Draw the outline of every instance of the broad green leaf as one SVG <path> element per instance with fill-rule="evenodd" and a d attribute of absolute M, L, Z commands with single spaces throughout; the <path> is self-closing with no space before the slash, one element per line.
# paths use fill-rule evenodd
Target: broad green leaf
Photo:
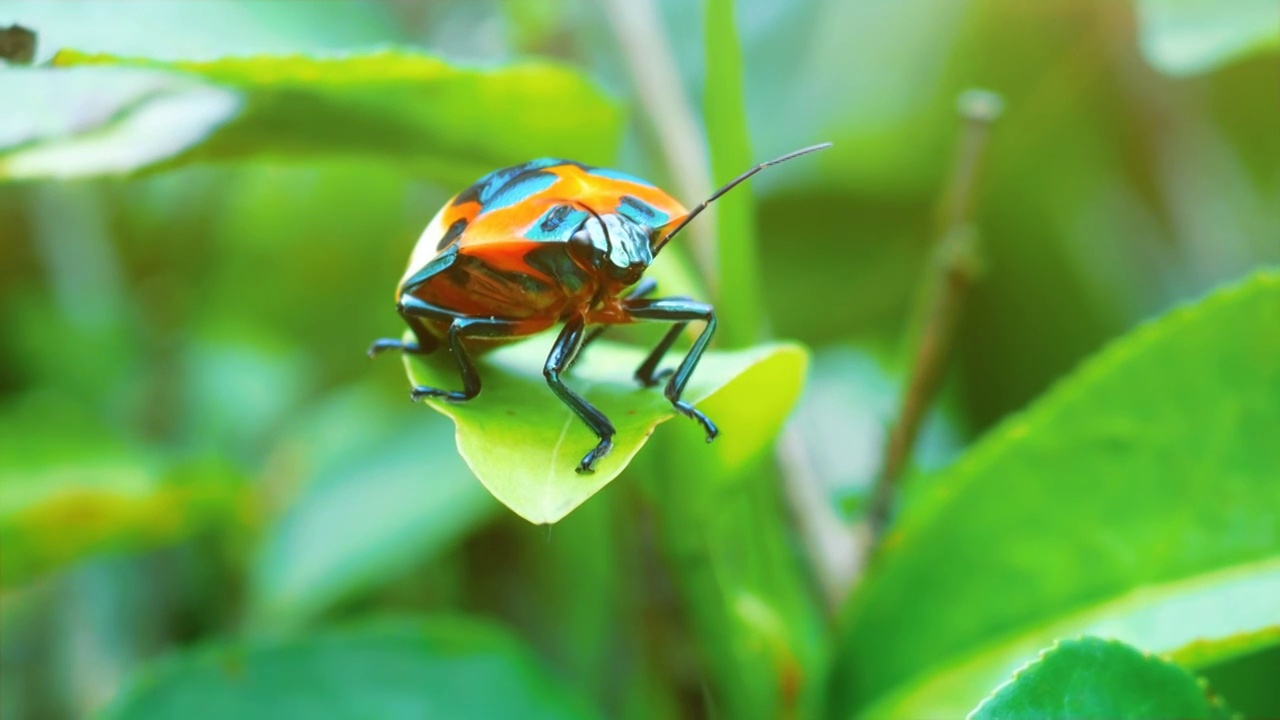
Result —
<path fill-rule="evenodd" d="M 164 62 L 62 51 L 53 59 L 56 67 L 7 71 L 0 78 L 0 94 L 39 110 L 0 123 L 0 179 L 85 176 L 195 161 L 364 156 L 393 162 L 451 186 L 460 186 L 493 169 L 547 154 L 598 163 L 610 161 L 621 131 L 622 113 L 581 76 L 559 65 L 531 62 L 494 69 L 461 68 L 432 57 L 398 49 L 367 54 L 324 57 L 262 56 L 199 62 Z"/>
<path fill-rule="evenodd" d="M 221 467 L 205 464 L 175 464 L 112 438 L 111 433 L 77 409 L 61 406 L 50 397 L 33 397 L 6 407 L 0 415 L 0 563 L 3 587 L 13 587 L 48 572 L 95 555 L 130 551 L 174 543 L 200 531 L 237 522 L 246 507 L 244 491 Z"/>
<path fill-rule="evenodd" d="M 358 388 L 337 394 L 306 413 L 305 428 L 280 440 L 280 453 L 304 453 L 306 484 L 301 494 L 279 521 L 271 525 L 253 567 L 250 618 L 255 627 L 279 630 L 303 625 L 342 599 L 399 575 L 436 553 L 491 514 L 498 507 L 475 481 L 457 456 L 448 423 L 442 418 L 426 418 L 407 403 L 392 412 L 384 399 Z"/>
<path fill-rule="evenodd" d="M 565 378 L 567 383 L 610 418 L 617 429 L 612 452 L 599 462 L 593 475 L 576 474 L 578 462 L 598 441 L 588 428 L 549 389 L 541 373 L 552 338 L 544 336 L 495 351 L 478 362 L 484 385 L 480 396 L 465 404 L 426 401 L 457 423 L 458 449 L 474 473 L 496 498 L 532 523 L 553 523 L 566 515 L 618 475 L 649 438 L 657 425 L 675 416 L 660 388 L 639 388 L 631 375 L 648 353 L 643 349 L 600 341 L 588 348 Z M 683 396 L 720 425 L 721 437 L 698 451 L 716 454 L 728 467 L 740 466 L 773 440 L 773 431 L 789 411 L 801 388 L 808 356 L 794 345 L 769 345 L 731 352 L 710 351 L 703 357 Z M 405 356 L 411 383 L 451 389 L 461 384 L 449 355 L 438 353 L 424 361 Z M 675 432 L 702 433 L 700 426 L 681 417 Z M 673 350 L 665 364 L 672 366 L 679 360 L 679 350 Z M 720 408 L 733 408 L 736 412 L 717 414 Z"/>
<path fill-rule="evenodd" d="M 1083 632 L 1122 640 L 1150 652 L 1172 652 L 1191 643 L 1222 640 L 1280 623 L 1280 542 L 1273 511 L 1280 506 L 1280 445 L 1280 362 L 1280 272 L 1270 270 L 1140 328 L 1102 352 L 1024 414 L 1006 421 L 914 499 L 848 609 L 844 652 L 833 686 L 846 712 L 878 698 L 873 714 L 911 716 L 954 715 L 974 706 L 987 688 L 1056 638 Z"/>
<path fill-rule="evenodd" d="M 1060 641 L 1034 662 L 1023 668 L 968 716 L 972 720 L 1031 717 L 1182 718 L 1227 718 L 1232 716 L 1221 703 L 1210 699 L 1200 681 L 1182 668 L 1121 643 L 1092 637 Z"/>
<path fill-rule="evenodd" d="M 62 178 L 127 172 L 163 161 L 199 144 L 242 111 L 243 100 L 236 92 L 175 74 L 132 68 L 79 68 L 68 70 L 43 68 L 7 69 L 0 77 L 0 93 L 9 102 L 20 103 L 27 111 L 0 113 L 0 179 Z"/>
<path fill-rule="evenodd" d="M 1169 654 L 1170 659 L 1184 666 L 1198 668 L 1202 668 L 1227 662 L 1269 649 L 1280 650 L 1280 624 L 1249 630 L 1236 635 L 1222 637 L 1207 641 L 1197 641 L 1186 645 Z"/>
<path fill-rule="evenodd" d="M 910 682 L 880 700 L 868 714 L 946 715 L 955 711 L 964 702 L 974 703 L 984 690 L 1031 658 L 1053 638 L 1084 634 L 1120 640 L 1168 656 L 1189 667 L 1200 668 L 1242 652 L 1280 645 L 1280 636 L 1268 629 L 1268 624 L 1280 623 L 1280 610 L 1275 599 L 1280 596 L 1280 563 L 1275 562 L 1235 569 L 1214 576 L 1185 582 L 1146 586 L 1116 601 L 1056 620 L 1017 636 L 1006 637 L 981 649 L 962 662 L 939 668 L 916 682 Z"/>
<path fill-rule="evenodd" d="M 295 718 L 485 718 L 489 717 L 580 718 L 593 716 L 574 694 L 548 677 L 522 645 L 494 626 L 460 618 L 435 618 L 423 621 L 381 620 L 343 629 L 331 630 L 294 640 L 215 645 L 175 655 L 140 671 L 103 714 L 107 719 L 142 720 L 150 718 L 269 718 L 276 720 Z"/>
<path fill-rule="evenodd" d="M 13 21 L 39 31 L 36 63 L 48 62 L 61 48 L 76 48 L 87 52 L 138 55 L 159 59 L 185 59 L 327 51 L 376 46 L 403 38 L 391 10 L 356 0 L 295 0 L 285 3 L 260 3 L 237 0 L 203 0 L 197 3 L 154 3 L 122 5 L 116 0 L 80 0 L 74 3 L 52 3 L 41 0 L 7 0 L 0 8 L 0 25 Z"/>
<path fill-rule="evenodd" d="M 1141 48 L 1148 61 L 1159 70 L 1171 75 L 1190 75 L 1211 71 L 1234 60 L 1256 53 L 1280 51 L 1280 5 L 1269 0 L 1138 0 L 1139 30 Z"/>

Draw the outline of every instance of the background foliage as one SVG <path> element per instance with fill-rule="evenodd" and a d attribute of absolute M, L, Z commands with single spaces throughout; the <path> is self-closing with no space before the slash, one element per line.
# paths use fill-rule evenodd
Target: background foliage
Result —
<path fill-rule="evenodd" d="M 818 717 L 1057 713 L 1277 716 L 1280 660 L 1280 274 L 1280 10 L 1271 2 L 936 0 L 927 8 L 884 0 L 349 2 L 3 2 L 0 21 L 37 30 L 36 67 L 0 67 L 0 716 L 15 717 L 223 715 L 468 716 L 541 712 L 550 717 Z M 661 425 L 617 478 L 552 527 L 533 526 L 496 502 L 474 475 L 523 464 L 524 455 L 459 455 L 449 419 L 407 401 L 401 364 L 362 356 L 370 339 L 399 332 L 391 295 L 415 237 L 446 197 L 492 168 L 550 154 L 610 165 L 652 179 L 687 201 L 734 175 L 750 163 L 826 139 L 834 148 L 762 174 L 653 268 L 664 290 L 716 301 L 725 324 L 718 355 L 697 378 L 726 435 L 712 447 L 682 418 Z M 921 277 L 933 266 L 959 130 L 955 98 L 975 85 L 1003 96 L 972 207 L 984 274 L 967 299 L 950 375 L 924 427 L 885 547 L 866 568 L 858 564 L 860 518 L 920 326 Z M 544 337 L 491 362 L 487 371 L 531 419 L 553 405 L 537 385 Z M 582 370 L 604 396 L 626 392 L 634 350 L 609 344 Z M 518 418 L 471 435 L 497 446 L 538 423 Z M 661 81 L 656 101 L 626 50 L 638 45 Z M 1064 706 L 1083 667 L 1096 696 Z M 650 333 L 615 333 L 619 344 L 651 343 Z"/>

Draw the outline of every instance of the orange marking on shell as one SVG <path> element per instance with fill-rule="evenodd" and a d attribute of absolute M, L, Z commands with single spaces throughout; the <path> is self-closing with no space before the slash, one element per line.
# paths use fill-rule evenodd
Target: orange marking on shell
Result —
<path fill-rule="evenodd" d="M 570 197 L 598 214 L 614 212 L 624 196 L 629 195 L 649 204 L 672 218 L 686 214 L 687 210 L 671 196 L 656 187 L 593 174 L 576 166 L 568 165 L 556 167 L 555 171 L 563 180 L 552 187 L 560 195 Z"/>

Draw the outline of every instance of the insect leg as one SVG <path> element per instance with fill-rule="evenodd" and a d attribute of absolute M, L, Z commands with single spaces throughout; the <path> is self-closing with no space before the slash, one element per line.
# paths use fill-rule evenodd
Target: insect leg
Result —
<path fill-rule="evenodd" d="M 643 278 L 635 287 L 623 300 L 632 300 L 642 298 L 650 294 L 656 290 L 657 284 L 656 280 L 649 278 Z M 604 333 L 608 326 L 604 325 L 592 328 L 589 332 L 583 343 L 584 348 L 588 346 Z"/>
<path fill-rule="evenodd" d="M 450 319 L 459 315 L 418 300 L 412 293 L 433 277 L 453 265 L 457 257 L 457 249 L 456 245 L 431 260 L 401 286 L 397 310 L 415 336 L 416 342 L 405 342 L 396 338 L 384 338 L 373 341 L 367 353 L 371 358 L 384 351 L 395 349 L 414 354 L 430 354 L 438 348 L 439 340 L 428 331 L 421 317 L 429 317 L 433 319 Z M 419 312 L 410 312 L 409 307 L 424 306 L 433 308 L 434 312 L 427 314 Z"/>
<path fill-rule="evenodd" d="M 465 337 L 502 337 L 514 334 L 515 322 L 497 319 L 469 317 L 444 310 L 411 296 L 406 296 L 400 301 L 401 314 L 416 319 L 421 318 L 452 319 L 447 335 L 451 352 L 457 364 L 463 385 L 463 391 L 452 391 L 426 386 L 416 386 L 411 391 L 411 398 L 415 401 L 424 397 L 440 397 L 452 402 L 462 402 L 474 398 L 481 391 L 481 381 L 473 361 L 463 342 Z"/>
<path fill-rule="evenodd" d="M 402 310 L 401 315 L 417 340 L 406 342 L 400 338 L 381 338 L 373 341 L 366 354 L 371 358 L 387 350 L 399 350 L 413 354 L 431 354 L 439 347 L 439 341 L 426 330 L 425 326 L 420 319 L 407 314 Z"/>
<path fill-rule="evenodd" d="M 672 326 L 649 355 L 636 370 L 634 377 L 643 387 L 651 387 L 673 372 L 669 369 L 657 374 L 657 368 L 663 358 L 678 337 L 688 324 L 687 322 L 678 322 Z"/>
<path fill-rule="evenodd" d="M 544 366 L 544 377 L 552 390 L 599 438 L 598 444 L 584 456 L 577 468 L 578 473 L 592 473 L 597 461 L 610 452 L 615 429 L 611 422 L 596 408 L 564 384 L 560 376 L 573 363 L 584 344 L 585 334 L 585 321 L 580 315 L 568 320 L 553 346 Z"/>
<path fill-rule="evenodd" d="M 630 316 L 636 319 L 675 322 L 679 328 L 691 321 L 703 320 L 706 326 L 667 383 L 664 393 L 677 412 L 699 422 L 706 432 L 708 443 L 718 435 L 718 429 L 707 417 L 688 403 L 680 399 L 692 373 L 710 341 L 716 328 L 716 320 L 713 308 L 706 304 L 682 298 L 670 298 L 654 300 L 639 300 L 629 303 L 627 308 Z M 660 360 L 659 351 L 665 352 L 675 338 L 673 328 L 650 356 L 652 360 L 656 354 Z M 644 369 L 651 363 L 647 360 L 640 368 Z M 656 367 L 657 359 L 651 364 Z"/>

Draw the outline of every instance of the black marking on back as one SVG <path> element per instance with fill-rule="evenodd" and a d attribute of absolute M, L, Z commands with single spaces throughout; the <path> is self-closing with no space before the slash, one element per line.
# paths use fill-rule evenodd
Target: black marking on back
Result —
<path fill-rule="evenodd" d="M 573 209 L 570 205 L 559 205 L 547 213 L 540 224 L 540 228 L 543 233 L 552 233 L 556 231 Z"/>
<path fill-rule="evenodd" d="M 468 224 L 466 218 L 461 218 L 452 223 L 439 242 L 437 246 L 438 251 L 442 250 L 455 242 L 462 234 Z"/>
<path fill-rule="evenodd" d="M 471 279 L 471 266 L 474 264 L 469 257 L 463 256 L 461 261 L 453 264 L 444 271 L 444 274 L 452 283 L 461 288 L 465 288 L 469 283 Z"/>
<path fill-rule="evenodd" d="M 558 243 L 541 244 L 527 252 L 524 257 L 526 264 L 552 278 L 562 287 L 573 294 L 581 289 L 589 279 L 587 274 L 568 254 L 566 245 Z"/>
<path fill-rule="evenodd" d="M 411 293 L 436 275 L 452 267 L 458 256 L 458 246 L 454 244 L 431 260 L 417 272 L 402 282 L 401 293 Z"/>
<path fill-rule="evenodd" d="M 625 206 L 633 210 L 638 214 L 651 220 L 657 217 L 655 209 L 647 203 L 631 195 L 624 195 L 620 200 L 620 207 Z"/>
<path fill-rule="evenodd" d="M 483 212 L 485 208 L 493 199 L 504 191 L 541 175 L 550 174 L 543 171 L 557 166 L 572 165 L 586 169 L 586 166 L 574 161 L 554 158 L 540 158 L 525 163 L 494 171 L 484 176 L 471 186 L 457 195 L 452 204 L 458 206 L 473 202 L 480 204 Z"/>

